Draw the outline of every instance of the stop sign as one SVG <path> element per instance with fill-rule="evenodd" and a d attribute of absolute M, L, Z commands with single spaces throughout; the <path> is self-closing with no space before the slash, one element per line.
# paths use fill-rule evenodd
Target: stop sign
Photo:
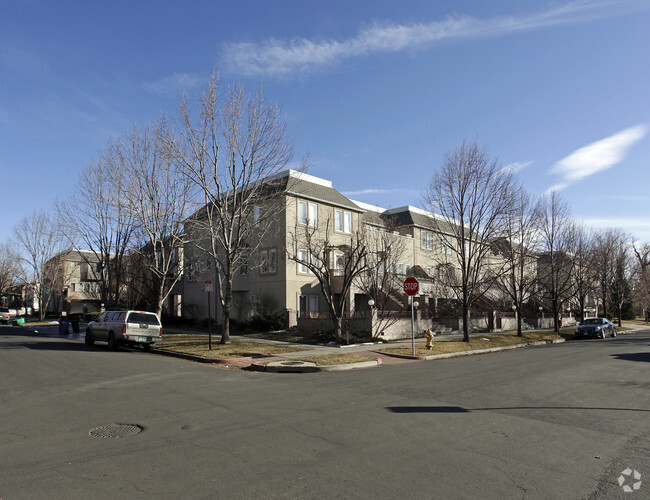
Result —
<path fill-rule="evenodd" d="M 405 293 L 409 296 L 413 296 L 417 294 L 419 290 L 419 283 L 415 277 L 409 277 L 404 280 L 403 287 Z"/>

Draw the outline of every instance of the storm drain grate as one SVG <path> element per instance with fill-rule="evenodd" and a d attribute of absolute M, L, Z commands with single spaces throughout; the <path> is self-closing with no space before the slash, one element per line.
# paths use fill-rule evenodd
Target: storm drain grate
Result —
<path fill-rule="evenodd" d="M 92 429 L 89 433 L 90 437 L 103 438 L 119 438 L 132 436 L 142 432 L 142 427 L 134 424 L 112 424 L 110 425 L 102 426 Z"/>

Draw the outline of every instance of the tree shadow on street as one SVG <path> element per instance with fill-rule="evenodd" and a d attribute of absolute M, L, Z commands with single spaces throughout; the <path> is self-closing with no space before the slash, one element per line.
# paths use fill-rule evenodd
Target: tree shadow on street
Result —
<path fill-rule="evenodd" d="M 617 359 L 631 361 L 650 362 L 650 352 L 645 352 L 643 353 L 632 353 L 618 354 L 614 354 L 611 356 Z"/>
<path fill-rule="evenodd" d="M 465 408 L 458 406 L 392 406 L 385 408 L 394 413 L 402 413 L 406 414 L 415 413 L 466 413 L 476 411 L 490 411 L 513 410 L 575 410 L 622 411 L 645 412 L 650 412 L 650 409 L 632 408 L 600 407 L 582 407 L 560 406 L 523 406 L 501 407 L 471 408 Z"/>

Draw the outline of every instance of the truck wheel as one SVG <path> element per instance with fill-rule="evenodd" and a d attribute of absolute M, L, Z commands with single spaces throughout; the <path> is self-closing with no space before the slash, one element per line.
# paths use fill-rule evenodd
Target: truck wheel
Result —
<path fill-rule="evenodd" d="M 117 348 L 117 344 L 114 333 L 110 331 L 108 338 L 108 349 L 112 351 L 116 350 Z"/>
<path fill-rule="evenodd" d="M 95 341 L 95 340 L 90 329 L 89 328 L 86 332 L 85 337 L 85 343 L 87 346 L 91 346 L 94 345 Z"/>

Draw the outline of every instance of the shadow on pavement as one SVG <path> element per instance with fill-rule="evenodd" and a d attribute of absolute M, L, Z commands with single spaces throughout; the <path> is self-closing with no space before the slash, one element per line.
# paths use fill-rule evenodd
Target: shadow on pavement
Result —
<path fill-rule="evenodd" d="M 621 411 L 650 412 L 650 409 L 630 408 L 589 407 L 576 407 L 560 406 L 556 407 L 548 406 L 541 406 L 537 407 L 533 406 L 505 407 L 469 408 L 470 409 L 457 406 L 394 406 L 385 408 L 394 413 L 465 413 L 475 411 L 488 411 L 511 410 L 580 410 Z"/>
<path fill-rule="evenodd" d="M 3 350 L 6 349 L 12 349 L 25 348 L 39 350 L 66 351 L 85 351 L 93 348 L 78 342 L 58 342 L 53 339 L 53 340 L 46 341 L 34 339 L 35 340 L 29 340 L 10 342 L 3 342 L 1 345 Z"/>
<path fill-rule="evenodd" d="M 645 353 L 636 353 L 618 354 L 614 354 L 611 356 L 617 359 L 631 361 L 650 362 L 650 351 Z"/>

